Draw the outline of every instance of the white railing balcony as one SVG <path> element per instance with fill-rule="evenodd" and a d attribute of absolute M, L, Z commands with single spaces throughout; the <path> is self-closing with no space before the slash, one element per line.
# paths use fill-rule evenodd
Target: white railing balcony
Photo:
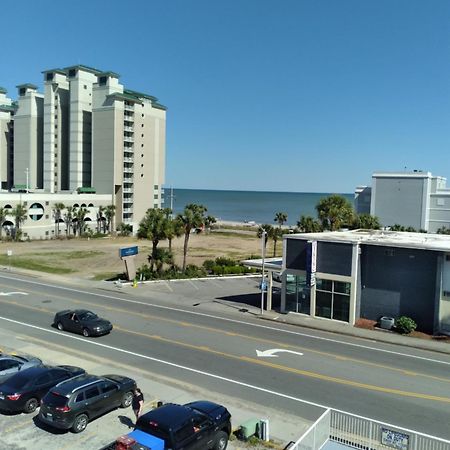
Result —
<path fill-rule="evenodd" d="M 133 178 L 132 174 L 126 173 L 124 173 L 124 177 L 123 179 L 124 183 L 133 183 Z"/>
<path fill-rule="evenodd" d="M 123 138 L 125 143 L 126 142 L 132 142 L 130 143 L 134 142 L 134 137 L 130 136 L 124 136 Z"/>
<path fill-rule="evenodd" d="M 125 208 L 123 210 L 124 215 L 125 214 L 132 214 L 133 210 L 133 208 L 129 207 Z"/>
<path fill-rule="evenodd" d="M 130 105 L 124 104 L 124 107 L 125 111 L 133 111 L 134 113 L 134 105 Z"/>
<path fill-rule="evenodd" d="M 134 172 L 134 171 L 133 167 L 124 167 L 123 170 L 124 173 L 129 173 L 133 174 Z"/>
<path fill-rule="evenodd" d="M 133 161 L 135 160 L 131 157 L 124 156 L 126 157 L 123 158 L 124 162 L 131 163 L 135 162 Z"/>
<path fill-rule="evenodd" d="M 123 192 L 126 193 L 133 193 L 133 187 L 123 187 Z"/>
<path fill-rule="evenodd" d="M 134 128 L 131 126 L 125 125 L 124 127 L 124 131 L 130 132 L 134 132 Z"/>

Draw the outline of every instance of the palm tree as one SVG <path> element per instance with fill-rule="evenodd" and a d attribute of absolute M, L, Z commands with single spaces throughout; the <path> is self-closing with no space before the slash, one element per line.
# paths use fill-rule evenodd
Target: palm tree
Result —
<path fill-rule="evenodd" d="M 11 214 L 14 216 L 15 224 L 15 239 L 19 241 L 21 235 L 20 231 L 20 226 L 25 222 L 27 215 L 27 209 L 20 203 L 12 210 Z"/>
<path fill-rule="evenodd" d="M 103 206 L 99 206 L 98 209 L 96 216 L 97 216 L 97 233 L 101 233 L 100 232 L 103 227 L 103 232 L 105 232 L 105 228 L 104 223 L 105 223 L 103 214 L 105 209 Z"/>
<path fill-rule="evenodd" d="M 277 227 L 273 227 L 271 231 L 270 236 L 272 239 L 274 243 L 273 250 L 273 257 L 277 256 L 276 255 L 276 249 L 278 240 L 282 238 L 283 234 L 283 229 L 282 231 L 281 227 L 275 228 Z"/>
<path fill-rule="evenodd" d="M 299 221 L 297 221 L 297 226 L 300 232 L 309 233 L 322 231 L 321 223 L 317 221 L 317 220 L 310 216 L 306 216 L 302 215 Z"/>
<path fill-rule="evenodd" d="M 278 223 L 280 229 L 282 227 L 287 220 L 288 215 L 286 214 L 288 213 L 281 212 L 277 212 L 275 216 L 274 221 Z"/>
<path fill-rule="evenodd" d="M 367 214 L 363 213 L 365 214 L 360 214 L 355 216 L 353 226 L 356 228 L 364 229 L 369 230 L 377 230 L 381 228 L 380 223 L 378 217 Z"/>
<path fill-rule="evenodd" d="M 151 272 L 154 268 L 154 264 L 158 259 L 158 249 L 157 247 L 160 241 L 167 239 L 167 232 L 169 220 L 169 216 L 165 210 L 160 208 L 151 208 L 147 210 L 146 214 L 139 224 L 138 237 L 151 240 L 152 242 L 152 251 L 149 259 Z"/>
<path fill-rule="evenodd" d="M 321 199 L 316 206 L 316 211 L 317 209 L 319 219 L 322 223 L 323 229 L 334 231 L 338 230 L 344 225 L 349 225 L 352 223 L 354 214 L 353 208 L 350 202 L 345 197 L 338 195 L 331 195 L 331 196 Z"/>
<path fill-rule="evenodd" d="M 0 207 L 0 241 L 2 238 L 3 226 L 3 222 L 5 221 L 7 214 L 7 210 L 6 210 L 2 207 Z"/>
<path fill-rule="evenodd" d="M 65 223 L 66 227 L 66 234 L 69 235 L 70 235 L 72 224 L 73 218 L 76 211 L 76 209 L 72 206 L 68 206 L 66 209 L 66 213 L 64 214 L 63 219 Z"/>
<path fill-rule="evenodd" d="M 186 268 L 186 260 L 188 248 L 188 244 L 191 231 L 193 229 L 203 227 L 205 220 L 204 214 L 207 212 L 207 208 L 205 206 L 196 204 L 189 204 L 185 206 L 183 213 L 177 216 L 177 220 L 180 222 L 184 232 L 183 260 L 182 272 L 184 272 Z"/>
<path fill-rule="evenodd" d="M 75 217 L 77 220 L 77 224 L 78 232 L 80 237 L 84 232 L 86 225 L 85 220 L 84 220 L 89 211 L 88 209 L 84 207 L 80 207 L 76 212 Z"/>
<path fill-rule="evenodd" d="M 116 209 L 115 205 L 109 205 L 105 207 L 104 213 L 106 220 L 106 227 L 108 231 L 109 232 L 110 232 L 112 223 L 114 218 L 115 213 L 115 209 Z"/>
<path fill-rule="evenodd" d="M 206 230 L 209 230 L 213 224 L 217 222 L 216 218 L 214 216 L 208 215 L 205 219 L 204 225 Z"/>
<path fill-rule="evenodd" d="M 172 218 L 172 212 L 170 208 L 164 209 L 168 219 L 166 233 L 168 241 L 168 250 L 172 253 L 172 241 L 175 237 L 179 237 L 183 235 L 184 231 L 183 224 L 178 218 Z"/>
<path fill-rule="evenodd" d="M 52 210 L 54 219 L 55 221 L 55 233 L 56 237 L 58 237 L 60 233 L 60 223 L 62 212 L 62 211 L 65 207 L 64 203 L 58 202 L 56 203 L 55 203 Z"/>
<path fill-rule="evenodd" d="M 264 224 L 260 226 L 259 227 L 257 231 L 257 237 L 261 239 L 262 237 L 264 232 L 266 232 L 265 237 L 264 247 L 266 248 L 269 237 L 271 237 L 273 233 L 273 226 L 269 224 Z"/>

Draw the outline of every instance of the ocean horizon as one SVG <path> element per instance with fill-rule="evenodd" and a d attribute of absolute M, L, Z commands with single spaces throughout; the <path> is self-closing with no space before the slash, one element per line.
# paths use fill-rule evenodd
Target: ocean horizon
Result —
<path fill-rule="evenodd" d="M 353 205 L 354 194 L 342 193 L 285 192 L 273 191 L 216 190 L 212 189 L 193 189 L 173 188 L 173 197 L 172 202 L 174 214 L 181 213 L 186 205 L 190 203 L 202 204 L 208 209 L 207 214 L 215 217 L 219 220 L 240 222 L 253 221 L 257 223 L 264 223 L 273 224 L 276 212 L 285 212 L 288 216 L 287 225 L 294 226 L 302 215 L 317 217 L 317 213 L 315 207 L 321 199 L 334 194 L 341 195 L 349 200 Z M 164 191 L 164 207 L 171 207 L 171 187 L 166 187 Z"/>

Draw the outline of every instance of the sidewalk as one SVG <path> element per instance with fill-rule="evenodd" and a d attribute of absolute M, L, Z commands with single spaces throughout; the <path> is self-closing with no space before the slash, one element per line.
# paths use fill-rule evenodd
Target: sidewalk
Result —
<path fill-rule="evenodd" d="M 338 334 L 362 338 L 368 340 L 415 348 L 425 350 L 433 351 L 450 355 L 450 341 L 442 342 L 414 337 L 401 335 L 395 332 L 381 329 L 371 330 L 355 327 L 343 322 L 334 321 L 325 319 L 314 318 L 294 313 L 283 314 L 275 311 L 265 311 L 263 315 L 259 314 L 259 318 L 264 320 L 294 325 Z"/>

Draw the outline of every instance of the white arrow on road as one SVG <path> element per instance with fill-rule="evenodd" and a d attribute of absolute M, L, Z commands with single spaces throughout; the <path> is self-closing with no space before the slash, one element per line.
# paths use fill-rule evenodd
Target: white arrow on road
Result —
<path fill-rule="evenodd" d="M 268 350 L 262 351 L 256 350 L 257 356 L 260 357 L 277 357 L 279 356 L 275 353 L 282 353 L 280 352 L 295 354 L 303 357 L 303 353 L 285 349 L 270 349 Z"/>
<path fill-rule="evenodd" d="M 28 293 L 20 292 L 0 292 L 0 296 L 4 296 L 17 295 L 28 295 Z"/>

